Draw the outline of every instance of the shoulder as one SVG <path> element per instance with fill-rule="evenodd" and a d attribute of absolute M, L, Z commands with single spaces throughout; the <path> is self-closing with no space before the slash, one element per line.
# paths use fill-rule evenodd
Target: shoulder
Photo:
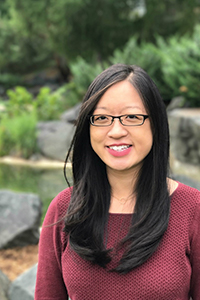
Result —
<path fill-rule="evenodd" d="M 60 192 L 51 202 L 48 209 L 46 214 L 44 223 L 47 225 L 49 223 L 53 223 L 58 221 L 65 217 L 70 201 L 71 197 L 72 189 L 71 187 Z"/>
<path fill-rule="evenodd" d="M 175 213 L 179 214 L 183 218 L 187 216 L 188 218 L 193 219 L 195 216 L 198 209 L 199 211 L 200 205 L 200 191 L 196 189 L 179 182 L 178 181 L 178 186 L 171 196 L 171 210 Z"/>
<path fill-rule="evenodd" d="M 51 206 L 57 207 L 58 209 L 62 210 L 62 209 L 66 210 L 67 209 L 71 198 L 72 188 L 72 187 L 68 188 L 67 188 L 60 192 L 52 201 L 50 205 Z"/>
<path fill-rule="evenodd" d="M 183 204 L 187 204 L 184 202 L 189 202 L 189 204 L 194 204 L 200 202 L 200 191 L 195 188 L 192 187 L 184 184 L 180 182 L 177 182 L 178 184 L 177 188 L 176 188 L 171 197 L 177 199 L 175 200 L 180 199 L 185 203 Z"/>

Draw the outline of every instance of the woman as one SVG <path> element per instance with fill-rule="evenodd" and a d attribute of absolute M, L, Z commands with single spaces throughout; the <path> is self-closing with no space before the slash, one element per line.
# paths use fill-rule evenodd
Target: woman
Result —
<path fill-rule="evenodd" d="M 164 104 L 156 87 L 145 71 L 136 66 L 117 64 L 102 72 L 91 84 L 84 98 L 78 119 L 75 134 L 66 161 L 73 149 L 72 164 L 74 185 L 60 193 L 52 202 L 47 212 L 42 231 L 40 241 L 38 270 L 35 297 L 36 300 L 64 300 L 69 298 L 73 300 L 100 299 L 132 299 L 187 300 L 191 297 L 195 300 L 200 299 L 200 192 L 168 178 L 169 138 L 167 117 Z"/>

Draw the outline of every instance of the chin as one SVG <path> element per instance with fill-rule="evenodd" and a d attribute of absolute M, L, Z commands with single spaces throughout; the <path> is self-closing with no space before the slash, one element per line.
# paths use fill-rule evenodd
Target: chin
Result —
<path fill-rule="evenodd" d="M 139 164 L 126 166 L 118 166 L 120 165 L 114 166 L 107 166 L 107 169 L 109 169 L 113 171 L 120 172 L 128 172 L 126 171 L 131 172 L 131 171 L 133 172 L 138 171 L 141 167 L 142 166 L 140 162 Z"/>

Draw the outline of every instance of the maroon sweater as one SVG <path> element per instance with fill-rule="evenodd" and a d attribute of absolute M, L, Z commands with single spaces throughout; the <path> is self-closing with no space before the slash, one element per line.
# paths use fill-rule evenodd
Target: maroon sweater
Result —
<path fill-rule="evenodd" d="M 171 210 L 169 224 L 167 229 L 157 250 L 144 264 L 125 275 L 121 275 L 114 272 L 108 271 L 116 265 L 121 253 L 112 253 L 113 258 L 106 270 L 100 267 L 82 259 L 72 250 L 67 242 L 67 238 L 62 231 L 63 223 L 60 222 L 52 226 L 48 226 L 57 221 L 65 215 L 70 199 L 70 189 L 63 190 L 51 203 L 46 216 L 41 234 L 39 249 L 39 257 L 37 278 L 35 294 L 35 300 L 67 300 L 69 294 L 70 300 L 119 300 L 139 299 L 146 300 L 188 300 L 191 296 L 193 300 L 200 300 L 200 192 L 194 189 L 179 183 L 178 187 L 171 197 Z M 115 246 L 117 241 L 126 235 L 132 216 L 131 214 L 114 214 L 110 213 L 107 231 L 105 239 L 108 248 Z"/>

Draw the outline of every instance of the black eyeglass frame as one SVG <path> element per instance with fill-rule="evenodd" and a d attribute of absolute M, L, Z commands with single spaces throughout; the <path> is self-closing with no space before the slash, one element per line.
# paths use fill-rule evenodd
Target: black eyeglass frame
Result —
<path fill-rule="evenodd" d="M 146 119 L 149 118 L 149 115 L 139 114 L 126 114 L 119 116 L 114 116 L 106 114 L 95 114 L 97 115 L 92 115 L 88 116 L 89 118 L 90 123 L 92 126 L 101 127 L 107 127 L 112 125 L 114 120 L 115 119 L 119 119 L 120 123 L 124 126 L 139 126 L 143 125 Z M 143 122 L 140 124 L 135 125 L 131 125 L 123 124 L 121 118 L 121 117 L 128 116 L 130 115 L 138 116 L 142 116 L 143 118 Z M 96 116 L 102 116 L 100 115 L 109 116 L 107 117 L 112 117 L 111 123 L 108 125 L 97 125 L 93 123 L 92 118 L 94 118 Z"/>

